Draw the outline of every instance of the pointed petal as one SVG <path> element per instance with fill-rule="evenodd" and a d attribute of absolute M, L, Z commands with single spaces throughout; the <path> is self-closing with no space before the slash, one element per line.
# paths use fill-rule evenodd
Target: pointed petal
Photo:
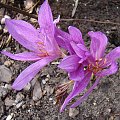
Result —
<path fill-rule="evenodd" d="M 17 78 L 14 83 L 13 82 L 12 88 L 16 90 L 20 90 L 24 88 L 27 84 L 27 83 L 31 81 L 34 76 L 38 73 L 41 68 L 42 68 L 54 59 L 55 58 L 47 57 L 45 58 L 44 58 L 34 63 L 28 67 L 23 71 L 22 72 Z"/>
<path fill-rule="evenodd" d="M 73 49 L 72 49 L 70 44 L 71 38 L 69 34 L 68 33 L 61 30 L 56 27 L 55 28 L 55 38 L 59 46 L 67 50 L 71 53 L 73 53 Z"/>
<path fill-rule="evenodd" d="M 95 60 L 97 60 L 101 58 L 102 57 L 103 57 L 107 43 L 108 40 L 106 36 L 104 36 L 106 35 L 101 32 L 94 32 L 92 31 L 88 33 L 91 38 L 91 42 L 90 49 L 91 53 Z"/>
<path fill-rule="evenodd" d="M 7 28 L 9 32 L 12 36 L 17 41 L 26 48 L 33 51 L 37 51 L 38 49 L 37 50 L 37 45 L 34 43 L 40 39 L 36 36 L 38 36 L 38 31 L 30 24 L 22 20 L 10 20 L 6 19 L 5 22 Z"/>
<path fill-rule="evenodd" d="M 107 76 L 113 74 L 115 74 L 117 72 L 118 68 L 117 62 L 113 62 L 109 68 L 107 69 L 102 70 L 101 72 L 96 75 L 102 77 Z"/>
<path fill-rule="evenodd" d="M 83 59 L 86 59 L 87 55 L 86 57 L 87 54 L 85 54 L 89 52 L 88 51 L 86 47 L 82 44 L 76 44 L 76 43 L 72 41 L 73 42 L 70 42 L 71 45 L 73 49 L 78 56 Z"/>
<path fill-rule="evenodd" d="M 69 76 L 70 74 L 70 79 L 76 81 L 81 81 L 84 77 L 84 68 L 82 64 L 78 67 L 78 69 L 72 72 L 70 72 L 70 73 Z"/>
<path fill-rule="evenodd" d="M 58 56 L 56 55 L 60 56 L 61 54 L 60 48 L 59 47 L 56 41 L 53 37 L 49 37 L 49 39 L 46 35 L 44 43 L 45 47 L 45 49 L 48 53 L 50 55 L 55 55 Z"/>
<path fill-rule="evenodd" d="M 38 22 L 41 28 L 45 29 L 47 33 L 48 32 L 52 32 L 53 34 L 54 30 L 54 26 L 52 12 L 50 7 L 47 1 L 48 0 L 44 0 L 46 1 L 41 5 L 38 16 Z"/>
<path fill-rule="evenodd" d="M 2 51 L 1 53 L 11 58 L 11 59 L 23 61 L 34 61 L 42 59 L 40 58 L 41 57 L 36 54 L 32 52 L 25 52 L 17 54 L 13 54 L 9 52 L 5 51 Z"/>
<path fill-rule="evenodd" d="M 73 90 L 72 91 L 65 100 L 62 106 L 60 111 L 62 112 L 65 108 L 67 104 L 68 104 L 70 100 L 82 92 L 87 86 L 90 80 L 91 74 L 89 71 L 88 73 L 86 73 L 85 77 L 81 82 L 77 81 L 74 83 Z"/>
<path fill-rule="evenodd" d="M 82 38 L 82 34 L 80 30 L 75 27 L 71 26 L 70 25 L 68 29 L 71 36 L 74 42 L 77 43 L 84 44 L 84 42 Z"/>
<path fill-rule="evenodd" d="M 111 52 L 107 54 L 105 58 L 106 58 L 107 62 L 106 61 L 106 65 L 110 65 L 111 63 L 115 61 L 119 58 L 120 58 L 120 47 L 116 47 L 116 48 L 111 51 Z"/>
<path fill-rule="evenodd" d="M 91 88 L 90 86 L 90 89 L 78 100 L 72 105 L 71 104 L 71 108 L 77 107 L 80 103 L 81 105 L 81 102 L 85 101 L 83 100 L 86 99 L 97 85 L 98 85 L 100 78 L 97 78 L 95 82 Z"/>
<path fill-rule="evenodd" d="M 68 72 L 72 72 L 76 70 L 78 68 L 79 64 L 78 61 L 79 63 L 80 58 L 78 56 L 74 55 L 70 55 L 70 56 L 65 57 L 58 66 L 60 68 L 67 71 Z"/>

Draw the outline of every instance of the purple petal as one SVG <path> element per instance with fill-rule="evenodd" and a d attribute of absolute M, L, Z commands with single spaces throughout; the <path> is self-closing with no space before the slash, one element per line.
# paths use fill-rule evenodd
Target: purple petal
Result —
<path fill-rule="evenodd" d="M 88 51 L 86 47 L 82 44 L 77 44 L 72 41 L 73 42 L 70 42 L 71 45 L 76 54 L 81 58 L 86 59 L 87 55 L 86 57 L 86 53 L 88 53 Z"/>
<path fill-rule="evenodd" d="M 76 81 L 81 81 L 84 77 L 84 68 L 82 64 L 78 67 L 78 69 L 72 72 L 70 72 L 70 73 L 69 76 L 70 74 L 70 79 Z"/>
<path fill-rule="evenodd" d="M 52 32 L 53 34 L 54 30 L 54 27 L 53 18 L 52 14 L 51 9 L 47 1 L 48 0 L 44 0 L 46 1 L 41 5 L 38 16 L 38 21 L 41 28 L 46 29 L 44 30 L 48 33 Z"/>
<path fill-rule="evenodd" d="M 10 20 L 6 19 L 5 23 L 7 28 L 9 32 L 12 36 L 17 41 L 26 48 L 33 51 L 38 51 L 37 44 L 35 42 L 39 40 L 38 35 L 38 31 L 30 24 L 22 20 Z"/>
<path fill-rule="evenodd" d="M 79 64 L 78 61 L 79 63 L 80 58 L 78 56 L 74 55 L 70 55 L 70 56 L 65 57 L 61 62 L 58 67 L 62 69 L 67 71 L 68 72 L 72 72 L 76 70 L 78 68 Z"/>
<path fill-rule="evenodd" d="M 36 54 L 32 52 L 25 52 L 17 54 L 13 54 L 9 52 L 5 51 L 2 51 L 1 53 L 11 58 L 11 59 L 23 61 L 34 61 L 42 59 L 41 58 L 41 57 Z"/>
<path fill-rule="evenodd" d="M 113 62 L 109 68 L 107 69 L 102 70 L 101 72 L 96 75 L 102 77 L 107 76 L 113 74 L 117 72 L 118 68 L 117 62 Z"/>
<path fill-rule="evenodd" d="M 61 55 L 61 53 L 58 45 L 56 41 L 53 37 L 49 37 L 49 39 L 46 35 L 44 43 L 46 51 L 50 54 L 48 55 L 59 55 L 57 56 Z"/>
<path fill-rule="evenodd" d="M 69 26 L 69 28 L 68 29 L 71 36 L 74 42 L 77 43 L 84 44 L 84 42 L 82 38 L 82 34 L 79 29 L 78 29 L 75 27 Z"/>
<path fill-rule="evenodd" d="M 84 79 L 80 82 L 76 81 L 74 84 L 72 92 L 71 92 L 65 100 L 62 106 L 60 111 L 62 112 L 63 111 L 70 100 L 82 92 L 87 86 L 90 80 L 91 74 L 91 72 L 87 72 Z"/>
<path fill-rule="evenodd" d="M 90 89 L 78 100 L 71 106 L 72 108 L 76 107 L 80 104 L 81 104 L 82 101 L 83 103 L 84 99 L 86 99 L 93 90 L 97 85 L 99 83 L 100 79 L 101 78 L 97 78 L 95 82 L 91 88 L 90 86 Z"/>
<path fill-rule="evenodd" d="M 17 78 L 14 83 L 13 82 L 12 88 L 16 90 L 20 90 L 24 88 L 27 84 L 27 83 L 31 81 L 32 79 L 40 70 L 42 68 L 54 59 L 55 58 L 47 57 L 45 58 L 44 58 L 34 63 L 28 67 L 23 71 L 22 72 Z"/>
<path fill-rule="evenodd" d="M 103 57 L 104 55 L 105 50 L 107 43 L 108 40 L 106 36 L 104 36 L 106 35 L 101 32 L 94 32 L 92 31 L 88 33 L 91 38 L 91 42 L 90 49 L 91 53 L 95 60 L 97 60 Z"/>
<path fill-rule="evenodd" d="M 55 38 L 59 46 L 69 51 L 70 54 L 73 54 L 74 53 L 73 49 L 70 44 L 70 40 L 71 42 L 72 40 L 69 34 L 68 33 L 61 30 L 56 27 L 55 28 Z"/>
<path fill-rule="evenodd" d="M 106 65 L 108 65 L 115 61 L 119 58 L 120 58 L 120 47 L 116 47 L 116 48 L 111 51 L 111 52 L 106 55 L 106 58 L 105 56 L 107 63 L 106 61 Z"/>

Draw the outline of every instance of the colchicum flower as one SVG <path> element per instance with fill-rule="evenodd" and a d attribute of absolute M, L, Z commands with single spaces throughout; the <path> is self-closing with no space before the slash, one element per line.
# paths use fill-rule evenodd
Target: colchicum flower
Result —
<path fill-rule="evenodd" d="M 108 41 L 106 36 L 101 32 L 94 32 L 92 31 L 88 33 L 91 39 L 90 52 L 88 52 L 84 45 L 74 44 L 72 46 L 75 52 L 76 52 L 76 56 L 74 55 L 73 57 L 69 56 L 67 58 L 63 59 L 59 66 L 61 68 L 65 70 L 66 70 L 70 75 L 72 71 L 77 72 L 73 74 L 76 76 L 77 74 L 78 78 L 77 76 L 78 79 L 72 79 L 74 82 L 73 90 L 71 92 L 65 100 L 62 106 L 60 111 L 62 112 L 63 111 L 70 100 L 79 94 L 86 88 L 89 83 L 91 78 L 94 76 L 95 80 L 96 79 L 94 83 L 83 96 L 79 99 L 73 104 L 72 103 L 71 107 L 75 107 L 79 105 L 83 100 L 89 96 L 89 95 L 97 85 L 102 77 L 110 75 L 115 73 L 117 70 L 118 69 L 116 60 L 120 57 L 120 47 L 118 47 L 113 50 L 105 56 L 105 49 Z M 82 66 L 83 69 L 76 71 L 77 68 Z"/>
<path fill-rule="evenodd" d="M 25 69 L 17 78 L 11 87 L 17 90 L 21 90 L 28 82 L 32 80 L 32 79 L 39 71 L 42 68 L 50 62 L 56 59 L 61 56 L 61 53 L 55 38 L 54 36 L 55 34 L 55 23 L 56 23 L 60 20 L 58 19 L 54 21 L 53 22 L 53 18 L 51 10 L 47 0 L 41 5 L 38 16 L 38 22 L 40 26 L 40 28 L 39 29 L 35 29 L 32 25 L 22 20 L 10 20 L 6 19 L 5 23 L 7 28 L 8 28 L 9 33 L 11 34 L 13 38 L 23 46 L 29 50 L 31 52 L 25 52 L 17 54 L 13 54 L 6 51 L 2 51 L 2 54 L 6 55 L 11 58 L 15 60 L 28 61 L 37 61 Z"/>

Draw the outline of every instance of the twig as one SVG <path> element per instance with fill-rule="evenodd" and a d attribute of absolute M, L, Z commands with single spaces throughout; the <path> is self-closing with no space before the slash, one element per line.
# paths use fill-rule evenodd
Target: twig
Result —
<path fill-rule="evenodd" d="M 30 14 L 27 12 L 23 10 L 20 10 L 20 9 L 6 4 L 0 3 L 0 7 L 2 7 L 6 8 L 10 10 L 12 10 L 18 13 L 20 13 L 27 16 L 37 19 L 37 16 L 36 15 Z"/>
<path fill-rule="evenodd" d="M 12 36 L 10 34 L 6 42 L 6 46 L 7 48 L 10 43 L 12 39 Z"/>
<path fill-rule="evenodd" d="M 31 13 L 29 12 L 31 11 L 37 6 L 40 1 L 41 0 L 38 0 L 34 5 L 27 10 L 27 12 Z"/>
<path fill-rule="evenodd" d="M 92 22 L 102 24 L 106 24 L 119 25 L 120 27 L 120 23 L 117 23 L 109 21 L 100 21 L 89 19 L 60 19 L 60 21 L 81 21 Z M 21 10 L 18 8 L 11 6 L 10 6 L 6 4 L 0 3 L 0 6 L 14 11 L 22 14 L 33 18 L 38 19 L 38 17 L 37 16 L 33 14 L 29 14 L 28 12 Z"/>
<path fill-rule="evenodd" d="M 72 11 L 72 18 L 74 16 L 78 5 L 79 0 L 76 0 L 75 3 L 75 5 Z"/>
<path fill-rule="evenodd" d="M 107 24 L 120 25 L 120 23 L 117 23 L 109 21 L 99 21 L 91 19 L 60 19 L 60 21 L 82 21 L 91 22 L 103 24 Z"/>

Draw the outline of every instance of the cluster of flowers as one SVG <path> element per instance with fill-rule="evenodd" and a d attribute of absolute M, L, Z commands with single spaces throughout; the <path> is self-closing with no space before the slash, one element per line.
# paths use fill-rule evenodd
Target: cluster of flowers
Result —
<path fill-rule="evenodd" d="M 61 85 L 57 91 L 59 97 L 64 94 L 70 85 L 71 84 L 73 84 L 73 88 L 71 92 L 67 97 L 61 107 L 61 112 L 65 109 L 66 105 L 76 96 L 78 95 L 86 88 L 90 81 L 93 77 L 93 75 L 95 80 L 93 84 L 83 96 L 70 106 L 75 107 L 79 105 L 85 98 L 87 98 L 92 91 L 97 85 L 102 77 L 113 74 L 117 71 L 118 68 L 116 60 L 120 57 L 120 47 L 116 48 L 106 55 L 105 54 L 105 50 L 108 40 L 106 36 L 101 32 L 95 32 L 91 31 L 87 34 L 90 36 L 91 40 L 90 49 L 86 48 L 84 43 L 81 32 L 77 28 L 70 26 L 68 29 L 69 33 L 63 31 L 56 27 L 57 22 L 58 24 L 60 17 L 53 21 L 53 18 L 51 10 L 47 0 L 41 5 L 38 16 L 38 22 L 40 26 L 40 28 L 39 29 L 35 29 L 32 25 L 22 20 L 10 20 L 6 19 L 5 23 L 7 28 L 9 32 L 15 40 L 19 42 L 19 43 L 30 51 L 31 52 L 25 52 L 17 54 L 13 54 L 6 51 L 2 51 L 2 54 L 6 55 L 11 58 L 15 60 L 28 61 L 37 61 L 31 65 L 24 70 L 17 78 L 14 83 L 13 82 L 12 88 L 16 90 L 20 90 L 24 88 L 28 82 L 30 82 L 32 79 L 40 70 L 42 68 L 49 63 L 59 58 L 63 58 L 61 62 L 58 66 L 60 68 L 68 72 L 69 77 L 71 81 L 64 83 L 66 84 Z M 61 48 L 66 50 L 70 53 L 69 54 L 68 56 L 64 54 L 61 50 Z"/>

